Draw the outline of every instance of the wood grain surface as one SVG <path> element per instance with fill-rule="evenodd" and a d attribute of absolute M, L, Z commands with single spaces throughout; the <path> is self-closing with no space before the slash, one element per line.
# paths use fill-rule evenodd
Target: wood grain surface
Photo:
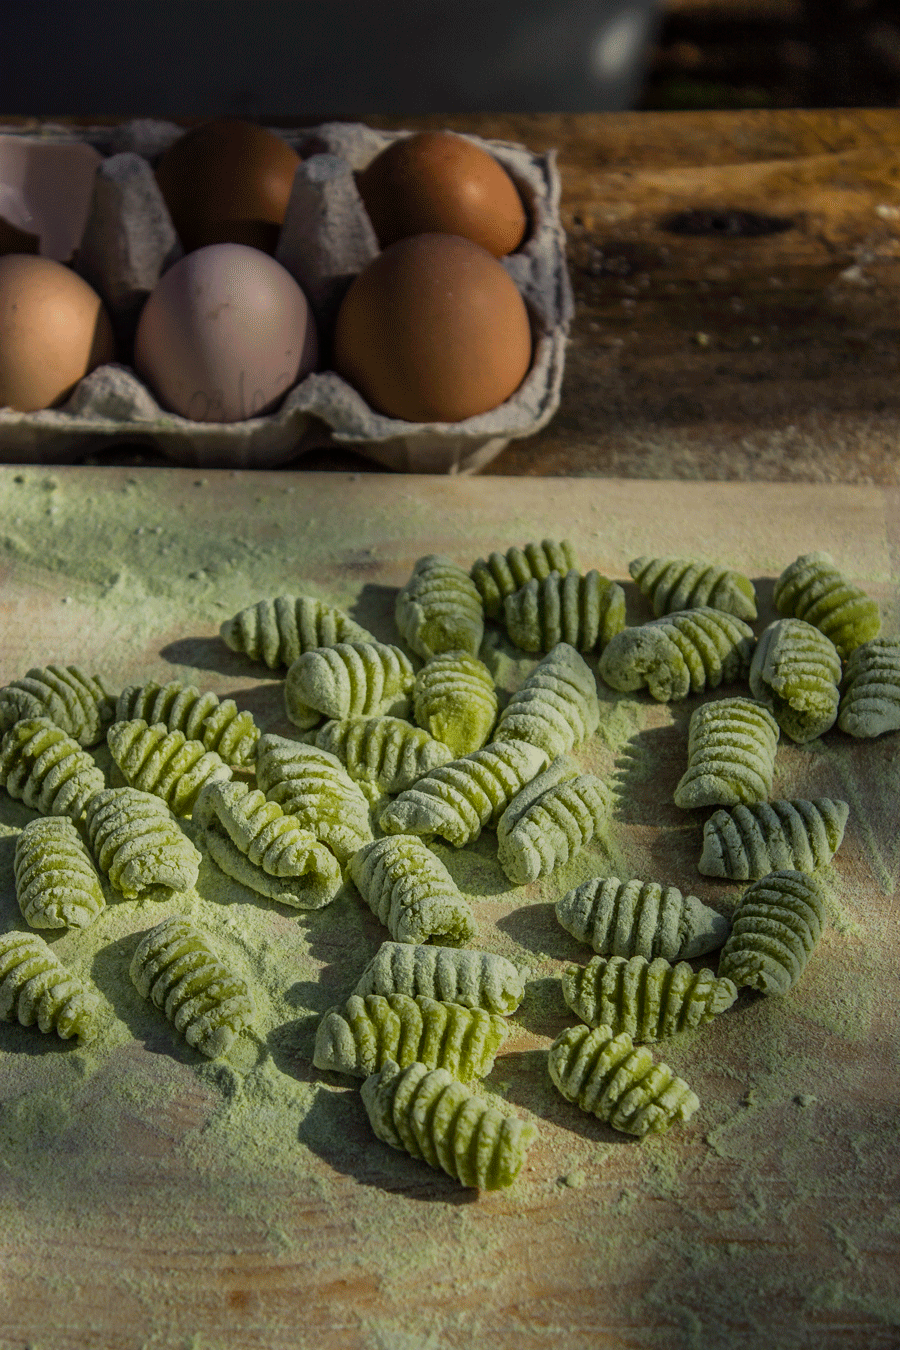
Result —
<path fill-rule="evenodd" d="M 556 925 L 551 904 L 567 887 L 609 865 L 605 845 L 595 844 L 560 877 L 509 891 L 489 833 L 463 854 L 439 850 L 477 905 L 480 945 L 513 954 L 532 971 L 526 998 L 486 1090 L 537 1125 L 539 1137 L 512 1189 L 477 1195 L 373 1138 L 353 1083 L 312 1069 L 309 1047 L 318 1016 L 353 989 L 361 947 L 373 953 L 386 933 L 351 893 L 311 917 L 271 904 L 252 910 L 268 941 L 296 947 L 289 1019 L 272 1033 L 272 1098 L 241 1098 L 241 1069 L 216 1071 L 165 1025 L 86 1052 L 19 1025 L 0 1024 L 0 1347 L 5 1350 L 524 1350 L 757 1350 L 895 1350 L 900 1343 L 898 883 L 898 734 L 861 743 L 834 731 L 806 748 L 782 743 L 776 765 L 776 793 L 844 796 L 852 805 L 846 839 L 826 877 L 831 922 L 799 985 L 783 1000 L 748 996 L 702 1031 L 655 1048 L 696 1090 L 702 1107 L 687 1125 L 639 1144 L 586 1115 L 557 1095 L 545 1071 L 548 1044 L 569 1023 L 555 980 L 566 962 L 590 956 Z M 420 554 L 443 551 L 463 563 L 532 538 L 571 537 L 583 562 L 625 582 L 628 560 L 646 551 L 698 551 L 747 572 L 759 586 L 761 626 L 772 618 L 771 582 L 799 553 L 824 548 L 880 603 L 886 633 L 900 633 L 900 491 L 876 487 L 222 472 L 79 468 L 0 470 L 0 685 L 50 661 L 84 664 L 118 684 L 186 676 L 253 709 L 262 725 L 283 728 L 279 681 L 226 650 L 216 636 L 222 617 L 264 595 L 308 590 L 342 605 L 388 640 L 394 595 Z M 666 879 L 729 911 L 741 887 L 702 879 L 696 869 L 703 815 L 672 806 L 694 700 L 672 707 L 602 692 L 605 732 L 575 755 L 617 785 L 612 844 L 631 875 Z M 10 871 L 11 841 L 32 813 L 0 792 L 1 927 L 19 926 Z M 487 647 L 512 681 L 526 668 L 494 629 Z M 124 985 L 103 986 L 121 1032 L 131 1015 Z M 129 902 L 111 903 L 99 922 L 129 926 Z M 648 617 L 632 583 L 625 583 L 631 621 Z M 78 935 L 67 934 L 58 949 L 78 954 Z M 117 937 L 125 961 L 135 938 Z M 149 921 L 135 906 L 134 932 Z"/>

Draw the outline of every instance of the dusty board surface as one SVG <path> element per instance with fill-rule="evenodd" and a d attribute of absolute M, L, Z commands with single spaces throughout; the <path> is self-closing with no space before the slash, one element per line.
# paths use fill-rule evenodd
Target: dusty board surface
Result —
<path fill-rule="evenodd" d="M 260 989 L 261 1035 L 223 1065 L 205 1062 L 129 989 L 126 969 L 138 935 L 170 909 L 114 900 L 91 929 L 51 937 L 56 952 L 98 983 L 108 1015 L 99 1041 L 81 1050 L 17 1025 L 0 1025 L 0 1342 L 4 1350 L 135 1350 L 139 1347 L 383 1347 L 388 1350 L 464 1347 L 848 1346 L 890 1350 L 900 1344 L 898 1169 L 898 913 L 900 762 L 897 735 L 866 744 L 833 732 L 814 745 L 779 749 L 776 793 L 845 796 L 852 808 L 846 839 L 826 879 L 832 921 L 799 986 L 780 1002 L 746 995 L 714 1024 L 656 1049 L 698 1092 L 702 1108 L 686 1127 L 638 1144 L 562 1101 L 546 1076 L 546 1047 L 571 1018 L 553 983 L 566 962 L 591 955 L 557 926 L 550 903 L 577 881 L 611 868 L 673 881 L 728 912 L 741 889 L 697 874 L 702 816 L 672 806 L 694 700 L 671 708 L 605 695 L 603 733 L 576 757 L 615 783 L 619 799 L 609 837 L 545 883 L 510 891 L 489 834 L 464 852 L 437 849 L 476 906 L 481 946 L 511 955 L 531 970 L 527 996 L 486 1090 L 537 1124 L 540 1136 L 513 1188 L 480 1196 L 373 1140 L 354 1084 L 313 1070 L 309 1050 L 320 1013 L 345 997 L 385 933 L 351 891 L 309 919 L 201 873 L 192 913 L 217 919 L 217 937 Z M 379 636 L 391 638 L 393 595 L 423 552 L 445 552 L 462 562 L 531 538 L 570 536 L 584 563 L 622 580 L 640 552 L 702 550 L 760 580 L 761 624 L 771 617 L 771 581 L 798 553 L 824 547 L 880 602 L 885 632 L 900 632 L 900 496 L 873 488 L 547 480 L 465 480 L 75 468 L 0 472 L 0 684 L 48 661 L 84 664 L 116 684 L 185 676 L 252 709 L 262 725 L 285 732 L 278 679 L 222 648 L 216 636 L 221 620 L 262 595 L 306 591 L 343 605 Z M 33 813 L 0 796 L 0 923 L 20 926 L 10 871 L 15 836 Z M 494 632 L 488 646 L 499 679 L 511 688 L 530 667 Z M 629 583 L 629 616 L 649 617 Z"/>

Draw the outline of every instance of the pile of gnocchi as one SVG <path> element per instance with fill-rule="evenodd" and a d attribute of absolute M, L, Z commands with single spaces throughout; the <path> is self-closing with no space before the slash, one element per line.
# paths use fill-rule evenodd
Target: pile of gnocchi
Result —
<path fill-rule="evenodd" d="M 618 1129 L 640 1137 L 688 1119 L 700 1105 L 693 1090 L 647 1047 L 731 1008 L 741 988 L 785 995 L 800 977 L 826 920 L 824 895 L 815 875 L 840 847 L 849 812 L 841 800 L 770 800 L 779 738 L 806 743 L 835 726 L 851 736 L 872 737 L 900 730 L 900 639 L 881 636 L 878 605 L 845 578 L 825 552 L 800 556 L 778 577 L 773 598 L 780 617 L 755 637 L 756 597 L 748 577 L 695 558 L 637 558 L 628 569 L 655 618 L 629 627 L 623 586 L 581 566 L 571 543 L 546 540 L 479 559 L 469 570 L 441 554 L 420 558 L 395 600 L 400 645 L 379 641 L 344 612 L 310 596 L 260 599 L 221 626 L 228 648 L 283 674 L 284 708 L 296 735 L 265 734 L 233 701 L 176 681 L 111 691 L 101 677 L 57 664 L 34 670 L 0 690 L 0 785 L 38 814 L 17 836 L 14 865 L 17 899 L 27 929 L 0 934 L 0 1017 L 85 1041 L 96 1034 L 100 998 L 60 962 L 37 929 L 84 928 L 104 909 L 107 886 L 126 899 L 176 899 L 196 886 L 202 854 L 255 896 L 307 911 L 322 909 L 350 882 L 389 933 L 344 1006 L 325 1013 L 315 1038 L 315 1067 L 356 1076 L 375 1136 L 474 1188 L 511 1185 L 537 1132 L 470 1086 L 489 1074 L 526 990 L 520 971 L 504 957 L 475 949 L 476 917 L 430 843 L 436 838 L 459 849 L 495 829 L 498 863 L 513 888 L 550 876 L 609 827 L 615 792 L 567 758 L 601 723 L 597 678 L 621 694 L 667 702 L 742 682 L 749 692 L 702 702 L 691 716 L 685 770 L 673 798 L 683 810 L 713 809 L 703 825 L 702 874 L 750 883 L 730 920 L 670 883 L 598 875 L 562 896 L 554 907 L 561 927 L 596 953 L 586 966 L 570 965 L 561 976 L 562 995 L 578 1021 L 549 1047 L 548 1073 L 563 1097 Z M 140 937 L 130 967 L 134 984 L 204 1056 L 222 1056 L 254 1021 L 254 993 L 186 914 L 174 913 Z M 481 650 L 488 622 L 501 623 L 511 643 L 540 658 L 503 707 Z M 110 785 L 90 749 L 107 745 L 118 779 Z M 717 972 L 688 964 L 718 950 Z M 180 827 L 190 817 L 200 849 Z"/>

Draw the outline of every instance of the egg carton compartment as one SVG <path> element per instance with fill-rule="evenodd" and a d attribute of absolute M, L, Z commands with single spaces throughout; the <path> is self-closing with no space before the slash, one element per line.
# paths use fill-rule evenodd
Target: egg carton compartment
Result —
<path fill-rule="evenodd" d="M 9 462 L 70 462 L 125 442 L 161 452 L 174 463 L 195 467 L 278 467 L 312 449 L 335 444 L 352 449 L 390 469 L 419 473 L 472 472 L 484 466 L 514 439 L 531 436 L 550 420 L 558 407 L 573 301 L 559 212 L 560 182 L 554 151 L 538 155 L 514 143 L 468 136 L 469 140 L 492 153 L 515 181 L 530 219 L 525 240 L 516 252 L 499 259 L 526 301 L 533 338 L 532 367 L 517 391 L 499 407 L 460 422 L 413 423 L 379 414 L 336 372 L 325 369 L 303 377 L 274 412 L 233 423 L 194 422 L 164 409 L 131 367 L 120 362 L 103 365 L 81 380 L 63 406 L 31 413 L 0 409 L 0 459 Z M 152 163 L 185 130 L 175 124 L 141 120 L 114 127 L 87 127 L 76 134 L 46 123 L 40 130 L 42 139 L 86 142 L 102 154 L 88 225 L 72 264 L 102 294 L 122 346 L 127 351 L 142 304 L 160 276 L 183 253 L 152 173 Z M 390 143 L 410 133 L 378 131 L 359 123 L 333 122 L 302 130 L 271 128 L 302 155 L 276 256 L 303 287 L 321 332 L 327 334 L 349 282 L 379 250 L 353 177 Z M 0 133 L 35 136 L 35 132 L 0 127 Z"/>

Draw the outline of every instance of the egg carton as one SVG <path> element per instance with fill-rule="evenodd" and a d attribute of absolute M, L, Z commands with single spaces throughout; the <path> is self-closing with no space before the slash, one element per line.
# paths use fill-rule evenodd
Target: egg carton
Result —
<path fill-rule="evenodd" d="M 483 467 L 513 440 L 533 435 L 551 419 L 559 404 L 566 344 L 573 312 L 573 298 L 565 260 L 565 237 L 559 216 L 560 183 L 554 150 L 538 155 L 514 143 L 467 136 L 495 156 L 518 186 L 530 217 L 526 243 L 501 261 L 525 300 L 533 335 L 533 365 L 519 389 L 497 409 L 457 422 L 415 423 L 379 414 L 340 376 L 330 369 L 309 374 L 290 391 L 276 412 L 235 423 L 197 423 L 163 409 L 132 368 L 119 362 L 101 366 L 80 381 L 64 405 L 30 414 L 0 408 L 0 459 L 9 462 L 70 462 L 122 443 L 158 451 L 177 464 L 198 467 L 278 467 L 314 448 L 339 446 L 353 450 L 390 469 L 416 473 L 473 472 Z M 77 133 L 45 123 L 40 129 L 41 139 L 87 142 L 106 157 L 99 168 L 87 227 L 72 264 L 100 292 L 126 350 L 141 307 L 158 278 L 183 252 L 153 176 L 152 163 L 184 130 L 174 124 L 141 119 L 115 127 L 86 127 Z M 276 255 L 305 291 L 321 332 L 328 334 L 347 284 L 379 251 L 353 176 L 388 145 L 410 132 L 376 130 L 359 123 L 334 122 L 303 130 L 272 128 L 302 155 Z M 0 128 L 7 134 L 24 134 L 17 128 Z"/>

